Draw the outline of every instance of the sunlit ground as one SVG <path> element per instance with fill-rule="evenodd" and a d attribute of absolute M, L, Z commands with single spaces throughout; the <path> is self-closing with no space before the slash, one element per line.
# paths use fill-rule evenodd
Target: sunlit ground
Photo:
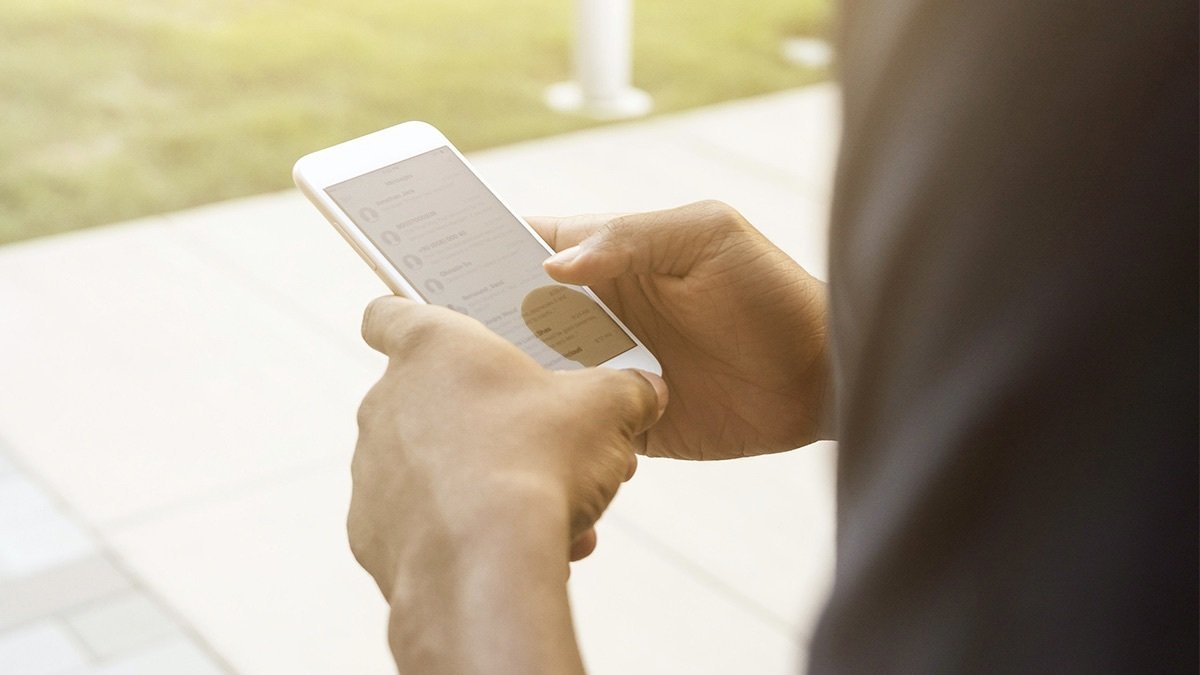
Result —
<path fill-rule="evenodd" d="M 568 78 L 572 3 L 567 0 L 356 0 L 349 2 L 302 0 L 3 0 L 0 44 L 0 243 L 286 187 L 293 160 L 305 152 L 407 119 L 422 118 L 442 128 L 462 149 L 471 150 L 584 127 L 594 122 L 549 111 L 541 103 L 545 86 Z M 635 28 L 635 84 L 651 93 L 659 113 L 796 86 L 825 77 L 824 71 L 800 69 L 780 59 L 780 39 L 791 35 L 824 33 L 829 20 L 828 0 L 637 0 Z"/>

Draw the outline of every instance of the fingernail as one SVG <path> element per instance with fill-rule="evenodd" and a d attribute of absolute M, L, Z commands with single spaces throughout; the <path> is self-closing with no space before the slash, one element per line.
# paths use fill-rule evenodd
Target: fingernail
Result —
<path fill-rule="evenodd" d="M 569 264 L 577 258 L 581 252 L 579 244 L 558 252 L 551 256 L 546 261 L 547 264 L 560 265 L 565 265 Z"/>
<path fill-rule="evenodd" d="M 658 414 L 661 416 L 667 406 L 669 398 L 669 393 L 668 388 L 663 378 L 655 374 L 639 369 L 633 369 L 642 376 L 652 385 L 656 392 L 658 405 Z"/>

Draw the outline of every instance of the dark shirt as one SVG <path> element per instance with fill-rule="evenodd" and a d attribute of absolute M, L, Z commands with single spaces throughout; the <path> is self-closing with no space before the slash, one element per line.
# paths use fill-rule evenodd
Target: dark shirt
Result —
<path fill-rule="evenodd" d="M 811 666 L 816 673 L 943 672 L 1086 673 L 1198 672 L 1197 294 L 1197 3 L 1010 0 L 983 3 L 906 0 L 846 0 L 841 39 L 845 112 L 831 239 L 831 309 L 839 410 L 838 527 L 836 586 L 812 645 Z"/>

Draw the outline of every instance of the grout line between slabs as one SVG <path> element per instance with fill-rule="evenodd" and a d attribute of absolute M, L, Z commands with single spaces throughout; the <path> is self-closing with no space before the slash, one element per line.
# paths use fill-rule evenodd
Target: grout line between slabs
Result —
<path fill-rule="evenodd" d="M 330 457 L 312 460 L 289 468 L 250 478 L 220 487 L 214 488 L 187 498 L 158 505 L 150 509 L 141 509 L 135 512 L 106 519 L 97 524 L 101 532 L 118 533 L 164 517 L 170 517 L 184 511 L 198 509 L 251 495 L 276 485 L 287 483 L 323 473 L 336 468 L 344 470 L 346 481 L 350 478 L 349 459 L 344 457 Z"/>
<path fill-rule="evenodd" d="M 169 214 L 165 218 L 168 225 L 168 241 L 214 271 L 230 275 L 239 283 L 260 294 L 277 309 L 290 316 L 311 329 L 336 350 L 350 357 L 356 365 L 361 365 L 366 372 L 377 372 L 373 361 L 368 358 L 367 350 L 350 348 L 343 336 L 336 328 L 303 307 L 286 294 L 266 283 L 260 278 L 210 245 L 204 238 L 183 232 Z"/>
<path fill-rule="evenodd" d="M 677 568 L 728 601 L 744 610 L 800 647 L 806 647 L 788 621 L 757 602 L 720 577 L 671 546 L 660 540 L 652 533 L 638 525 L 633 521 L 617 513 L 607 513 L 606 517 L 640 543 L 652 554 Z"/>
<path fill-rule="evenodd" d="M 78 512 L 39 474 L 30 468 L 7 441 L 0 437 L 0 450 L 15 468 L 16 472 L 23 475 L 38 486 L 58 509 L 89 536 L 96 545 L 95 555 L 103 558 L 131 583 L 133 589 L 151 599 L 179 628 L 182 634 L 210 659 L 217 668 L 231 675 L 236 675 L 237 671 L 231 665 L 197 630 L 194 626 L 141 577 L 133 571 L 100 530 Z M 80 641 L 68 624 L 61 616 L 62 612 L 57 612 L 47 618 L 61 626 L 65 626 L 70 637 L 77 645 Z M 91 655 L 90 649 L 84 648 L 83 653 Z M 130 592 L 126 589 L 118 592 Z"/>
<path fill-rule="evenodd" d="M 826 191 L 797 178 L 787 171 L 772 164 L 763 161 L 751 153 L 744 153 L 713 142 L 703 135 L 687 129 L 677 129 L 667 128 L 664 134 L 665 140 L 696 157 L 715 162 L 723 166 L 730 167 L 735 173 L 741 173 L 772 187 L 781 188 L 799 198 L 821 201 L 829 198 Z"/>

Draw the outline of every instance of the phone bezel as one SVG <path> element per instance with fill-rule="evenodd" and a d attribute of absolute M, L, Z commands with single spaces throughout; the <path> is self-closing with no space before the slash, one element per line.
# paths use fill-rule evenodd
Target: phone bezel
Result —
<path fill-rule="evenodd" d="M 394 293 L 419 302 L 426 302 L 373 243 L 324 190 L 328 187 L 441 147 L 448 147 L 468 169 L 501 204 L 550 255 L 555 252 L 537 233 L 478 173 L 463 154 L 436 128 L 425 122 L 409 121 L 308 154 L 298 160 L 293 167 L 293 178 L 296 185 Z M 591 296 L 604 311 L 636 343 L 633 348 L 603 363 L 599 367 L 622 369 L 632 367 L 661 375 L 661 365 L 631 330 L 587 287 L 572 286 Z"/>

